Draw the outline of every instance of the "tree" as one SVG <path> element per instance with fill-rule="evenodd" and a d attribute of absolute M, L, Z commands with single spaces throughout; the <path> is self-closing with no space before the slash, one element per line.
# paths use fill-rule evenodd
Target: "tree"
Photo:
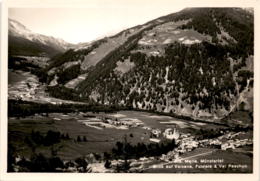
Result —
<path fill-rule="evenodd" d="M 64 168 L 64 164 L 62 160 L 58 157 L 51 157 L 49 160 L 50 170 L 55 171 L 56 171 L 57 168 Z"/>
<path fill-rule="evenodd" d="M 130 168 L 130 162 L 128 160 L 129 154 L 129 150 L 131 149 L 126 149 L 130 147 L 130 145 L 131 144 L 127 143 L 127 137 L 125 134 L 124 139 L 124 146 L 123 150 L 124 156 L 124 162 L 122 166 L 122 171 L 127 172 Z"/>
<path fill-rule="evenodd" d="M 8 159 L 7 170 L 8 172 L 12 172 L 14 171 L 13 166 L 13 165 L 15 162 L 16 153 L 16 149 L 13 145 L 9 144 L 8 145 Z"/>
<path fill-rule="evenodd" d="M 47 133 L 46 137 L 44 139 L 44 145 L 48 146 L 53 144 L 61 142 L 60 141 L 60 132 L 56 131 L 49 130 Z"/>
<path fill-rule="evenodd" d="M 35 145 L 34 141 L 31 141 L 33 140 L 27 136 L 24 141 L 26 142 L 24 143 L 28 143 L 27 144 L 31 149 L 32 153 L 35 153 L 36 149 L 36 143 Z"/>
<path fill-rule="evenodd" d="M 76 165 L 77 163 L 77 167 L 78 169 L 82 168 L 82 170 L 80 171 L 85 172 L 87 171 L 87 168 L 88 164 L 84 158 L 77 158 L 75 161 Z"/>
<path fill-rule="evenodd" d="M 77 142 L 81 142 L 81 137 L 79 135 L 77 138 Z"/>
<path fill-rule="evenodd" d="M 66 132 L 65 139 L 70 139 L 68 132 L 67 134 Z"/>
<path fill-rule="evenodd" d="M 106 159 L 104 166 L 104 167 L 108 169 L 111 168 L 111 161 L 107 160 Z"/>
<path fill-rule="evenodd" d="M 48 160 L 44 155 L 40 153 L 41 154 L 36 154 L 32 156 L 31 161 L 31 166 L 30 170 L 33 172 L 46 172 L 50 171 L 50 166 Z"/>

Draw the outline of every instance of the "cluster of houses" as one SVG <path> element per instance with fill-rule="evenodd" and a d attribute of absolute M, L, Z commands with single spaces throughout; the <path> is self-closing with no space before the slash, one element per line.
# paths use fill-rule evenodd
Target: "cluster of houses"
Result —
<path fill-rule="evenodd" d="M 34 99 L 38 90 L 39 90 L 39 85 L 32 80 L 28 80 L 30 81 L 23 81 L 19 82 L 16 86 L 10 87 L 9 88 L 9 97 L 15 99 L 21 99 L 23 100 Z"/>
<path fill-rule="evenodd" d="M 178 140 L 180 136 L 180 134 L 176 127 L 172 128 L 166 128 L 163 132 L 159 129 L 147 129 L 151 131 L 150 141 L 159 143 L 161 138 L 165 138 L 171 140 Z"/>
<path fill-rule="evenodd" d="M 215 146 L 216 146 L 222 150 L 232 149 L 236 149 L 235 148 L 247 145 L 252 145 L 253 143 L 252 139 L 244 138 L 246 139 L 237 139 L 236 136 L 239 136 L 237 135 L 242 134 L 242 132 L 237 132 L 239 133 L 229 133 L 225 135 L 220 136 L 216 138 L 212 139 L 196 140 L 194 136 L 192 136 L 189 134 L 181 134 L 179 138 L 179 139 L 176 140 L 179 145 L 179 147 L 174 151 L 177 151 L 179 153 L 183 153 L 188 151 L 192 151 L 194 149 L 198 147 Z"/>
<path fill-rule="evenodd" d="M 180 139 L 179 139 L 177 143 L 179 143 L 179 146 L 176 151 L 179 153 L 184 153 L 188 151 L 191 151 L 199 146 L 199 144 L 194 138 L 196 137 L 189 135 L 191 134 L 182 134 Z"/>
<path fill-rule="evenodd" d="M 252 145 L 253 143 L 254 142 L 250 139 L 243 139 L 241 140 L 229 140 L 225 143 L 221 145 L 221 149 L 224 150 L 230 149 L 234 149 L 238 147 L 240 147 L 246 145 Z"/>
<path fill-rule="evenodd" d="M 188 133 L 189 134 L 182 133 L 184 134 L 180 134 L 180 135 L 176 141 L 176 142 L 179 146 L 173 150 L 167 153 L 168 154 L 163 154 L 160 158 L 160 160 L 165 161 L 174 160 L 178 160 L 180 158 L 180 154 L 191 151 L 198 147 L 199 147 L 199 143 L 195 140 L 194 141 L 194 136 L 192 136 Z"/>
<path fill-rule="evenodd" d="M 125 118 L 119 120 L 116 118 L 112 119 L 114 118 L 102 117 L 101 116 L 101 121 L 102 119 L 103 123 L 105 123 L 116 126 L 126 126 L 128 128 L 133 127 L 137 127 L 143 125 L 143 122 L 137 119 Z"/>
<path fill-rule="evenodd" d="M 9 84 L 8 87 L 8 98 L 11 99 L 18 100 L 31 101 L 35 101 L 47 103 L 56 104 L 70 103 L 74 103 L 76 102 L 65 100 L 63 100 L 51 97 L 45 92 L 45 89 L 43 85 L 42 85 L 38 82 L 38 78 L 34 75 L 33 75 L 28 72 L 25 72 L 21 71 L 18 73 L 26 77 L 26 79 L 22 81 L 18 82 L 17 82 L 14 84 Z M 77 102 L 77 104 L 82 104 L 84 103 Z"/>
<path fill-rule="evenodd" d="M 175 139 L 177 144 L 179 145 L 178 147 L 171 151 L 166 154 L 164 154 L 159 158 L 162 160 L 168 160 L 173 159 L 171 160 L 176 160 L 178 159 L 180 154 L 182 154 L 186 152 L 189 152 L 199 147 L 216 146 L 220 149 L 222 150 L 233 149 L 243 146 L 247 145 L 251 145 L 253 144 L 253 140 L 248 138 L 240 139 L 236 138 L 239 134 L 243 134 L 242 132 L 234 133 L 229 133 L 221 136 L 217 138 L 212 139 L 196 140 L 195 137 L 188 133 L 189 134 L 181 133 L 177 133 L 176 129 L 174 130 L 169 128 L 170 129 L 166 129 L 164 133 L 163 132 L 164 137 L 169 137 L 167 138 Z M 153 134 L 157 135 L 161 134 L 161 133 L 157 128 L 156 130 L 152 130 Z"/>
<path fill-rule="evenodd" d="M 113 118 L 102 116 L 98 117 L 95 117 L 91 118 L 91 117 L 85 120 L 77 120 L 80 122 L 84 124 L 89 127 L 91 127 L 97 129 L 109 128 L 122 129 L 126 130 L 127 129 L 141 126 L 142 124 L 143 126 L 143 122 L 137 119 L 127 118 L 123 118 L 119 120 L 117 118 Z"/>
<path fill-rule="evenodd" d="M 21 60 L 19 61 L 23 61 L 27 63 L 32 63 L 30 64 L 36 65 L 42 68 L 46 67 L 48 64 L 48 60 L 49 62 L 50 58 L 44 56 L 40 57 L 34 56 L 17 56 L 18 58 L 22 58 L 26 60 Z"/>
<path fill-rule="evenodd" d="M 217 138 L 212 139 L 208 139 L 200 140 L 199 142 L 200 146 L 218 146 L 221 150 L 234 149 L 238 147 L 244 146 L 247 145 L 252 145 L 254 140 L 246 138 L 244 139 L 239 139 L 235 137 L 239 135 L 244 133 L 242 132 L 238 132 L 236 133 L 230 133 L 220 136 Z"/>

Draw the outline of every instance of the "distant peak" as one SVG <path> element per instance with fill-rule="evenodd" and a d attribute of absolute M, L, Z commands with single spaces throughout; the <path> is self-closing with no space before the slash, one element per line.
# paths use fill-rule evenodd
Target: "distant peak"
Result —
<path fill-rule="evenodd" d="M 17 36 L 24 36 L 28 37 L 28 35 L 32 34 L 32 31 L 30 30 L 25 26 L 19 22 L 15 20 L 11 19 L 7 19 L 9 20 L 8 23 L 9 32 L 14 35 Z"/>

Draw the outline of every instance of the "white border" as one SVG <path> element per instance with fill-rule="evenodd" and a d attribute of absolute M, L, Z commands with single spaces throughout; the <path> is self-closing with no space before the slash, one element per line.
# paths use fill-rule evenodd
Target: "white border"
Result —
<path fill-rule="evenodd" d="M 13 7 L 43 7 L 47 8 L 52 7 L 94 7 L 104 3 L 109 4 L 110 2 L 123 1 L 121 0 L 45 0 L 10 0 L 2 2 L 1 21 L 1 40 L 0 79 L 1 90 L 0 101 L 1 127 L 0 135 L 1 139 L 0 144 L 0 180 L 12 180 L 31 181 L 40 180 L 44 181 L 49 180 L 102 180 L 106 179 L 110 180 L 122 180 L 126 181 L 135 179 L 156 181 L 161 180 L 192 180 L 209 181 L 207 180 L 216 181 L 222 180 L 235 181 L 255 181 L 259 180 L 259 126 L 259 114 L 260 108 L 259 104 L 260 99 L 259 82 L 260 74 L 257 70 L 260 66 L 260 59 L 259 52 L 257 51 L 260 46 L 259 43 L 260 22 L 259 17 L 260 13 L 259 0 L 157 0 L 163 3 L 175 1 L 177 6 L 194 7 L 254 7 L 255 19 L 255 44 L 254 67 L 254 77 L 255 75 L 254 84 L 254 149 L 253 170 L 253 174 L 100 174 L 102 173 L 95 174 L 89 173 L 85 174 L 73 173 L 56 173 L 52 174 L 48 173 L 6 173 L 7 163 L 7 88 L 8 90 L 7 81 L 7 53 L 8 13 L 8 8 Z M 149 0 L 139 0 L 141 1 L 145 1 L 149 2 Z M 150 0 L 151 4 L 154 0 Z"/>

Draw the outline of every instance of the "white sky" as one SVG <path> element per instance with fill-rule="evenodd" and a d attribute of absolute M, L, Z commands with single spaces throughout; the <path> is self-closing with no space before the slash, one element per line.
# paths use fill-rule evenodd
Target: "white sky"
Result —
<path fill-rule="evenodd" d="M 168 0 L 153 1 L 153 0 L 109 0 L 105 1 L 89 1 L 89 3 L 80 8 L 9 8 L 9 17 L 18 21 L 34 32 L 55 37 L 64 39 L 65 41 L 73 43 L 86 42 L 100 38 L 105 36 L 112 35 L 124 29 L 141 24 L 161 16 L 176 12 L 184 8 L 179 6 L 174 6 L 174 1 Z"/>

